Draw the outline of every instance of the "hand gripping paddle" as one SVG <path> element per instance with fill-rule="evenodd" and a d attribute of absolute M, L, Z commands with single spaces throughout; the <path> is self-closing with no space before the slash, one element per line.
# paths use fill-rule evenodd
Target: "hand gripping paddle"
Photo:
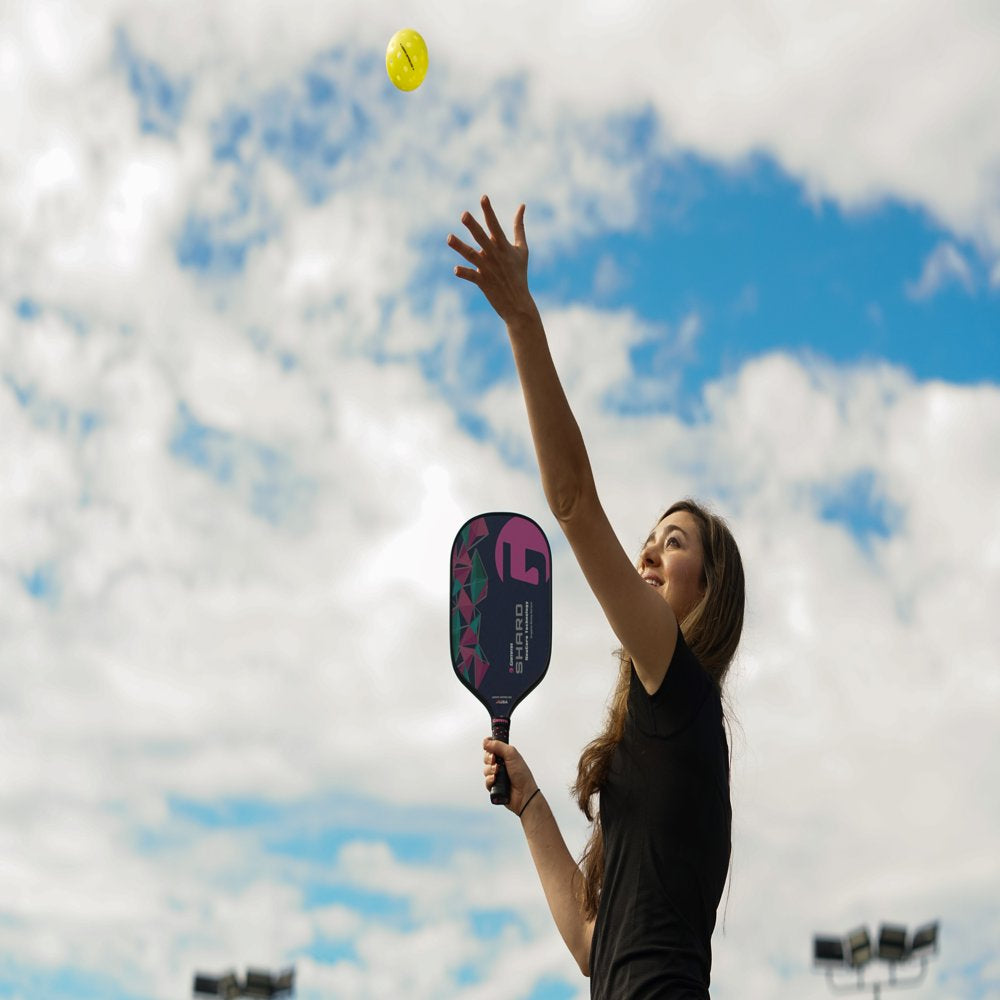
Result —
<path fill-rule="evenodd" d="M 494 512 L 477 515 L 466 522 L 457 534 L 452 547 L 450 578 L 450 627 L 452 664 L 460 681 L 485 705 L 491 716 L 493 739 L 509 742 L 510 716 L 517 704 L 542 680 L 548 668 L 551 651 L 552 611 L 551 551 L 543 530 L 531 519 L 518 514 Z M 508 804 L 510 791 L 508 776 L 503 761 L 498 758 L 496 777 L 491 793 L 492 804 Z"/>

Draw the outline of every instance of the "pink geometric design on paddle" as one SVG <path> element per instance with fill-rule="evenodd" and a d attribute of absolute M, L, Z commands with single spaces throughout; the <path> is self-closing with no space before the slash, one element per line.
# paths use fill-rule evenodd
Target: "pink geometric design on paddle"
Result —
<path fill-rule="evenodd" d="M 453 571 L 460 569 L 468 569 L 471 565 L 471 559 L 467 548 L 463 543 L 458 543 L 453 550 L 452 563 Z"/>
<path fill-rule="evenodd" d="M 479 518 L 469 525 L 469 533 L 467 545 L 469 549 L 480 539 L 484 537 L 488 534 L 485 518 Z"/>
<path fill-rule="evenodd" d="M 479 687 L 489 668 L 488 664 L 472 649 L 463 647 L 460 656 L 461 671 L 467 680 L 473 681 L 475 687 Z"/>
<path fill-rule="evenodd" d="M 462 588 L 457 598 L 457 606 L 463 621 L 467 623 L 471 622 L 475 610 L 475 606 L 466 590 Z"/>
<path fill-rule="evenodd" d="M 453 642 L 457 642 L 460 667 L 463 676 L 478 688 L 489 669 L 490 663 L 483 657 L 478 635 L 481 619 L 477 612 L 477 606 L 487 596 L 489 579 L 479 554 L 475 549 L 475 544 L 489 535 L 486 518 L 482 517 L 471 522 L 453 547 L 452 558 L 452 571 L 457 587 L 453 588 L 452 625 Z"/>

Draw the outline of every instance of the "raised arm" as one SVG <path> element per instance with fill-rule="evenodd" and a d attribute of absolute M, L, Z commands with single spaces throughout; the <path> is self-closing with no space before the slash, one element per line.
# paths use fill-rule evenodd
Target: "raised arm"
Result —
<path fill-rule="evenodd" d="M 456 275 L 477 285 L 506 324 L 526 404 L 530 427 L 538 459 L 542 485 L 551 510 L 560 521 L 572 512 L 581 494 L 594 491 L 594 481 L 582 435 L 557 375 L 537 307 L 529 290 L 527 276 L 528 251 L 523 222 L 525 205 L 519 206 L 514 223 L 515 243 L 508 243 L 487 197 L 483 196 L 482 203 L 490 233 L 486 233 L 472 215 L 466 211 L 461 220 L 483 249 L 476 251 L 451 234 L 447 243 L 476 267 L 455 267 Z"/>
<path fill-rule="evenodd" d="M 455 267 L 456 275 L 478 286 L 506 325 L 523 394 L 546 499 L 569 542 L 589 584 L 619 640 L 630 655 L 642 682 L 650 693 L 660 686 L 674 651 L 678 624 L 670 607 L 642 578 L 619 542 L 600 503 L 584 441 L 557 374 L 537 307 L 528 287 L 528 249 L 524 228 L 525 205 L 520 205 L 514 220 L 514 244 L 508 241 L 486 196 L 481 201 L 488 233 L 468 211 L 461 219 L 481 249 L 477 250 L 450 234 L 447 241 L 473 267 Z M 641 456 L 637 456 L 637 473 L 641 471 Z"/>

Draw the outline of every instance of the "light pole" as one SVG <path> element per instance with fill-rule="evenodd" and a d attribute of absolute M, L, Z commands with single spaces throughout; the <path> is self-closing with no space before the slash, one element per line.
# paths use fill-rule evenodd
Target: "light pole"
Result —
<path fill-rule="evenodd" d="M 221 976 L 211 976 L 200 972 L 195 974 L 193 989 L 193 997 L 220 997 L 230 1000 L 234 998 L 260 998 L 264 1000 L 291 997 L 294 993 L 294 968 L 289 968 L 272 977 L 270 972 L 248 968 L 245 979 L 242 983 L 234 971 L 230 971 Z"/>
<path fill-rule="evenodd" d="M 863 992 L 871 988 L 874 1000 L 879 1000 L 883 986 L 890 988 L 916 986 L 923 980 L 929 959 L 937 953 L 938 922 L 934 921 L 919 928 L 908 939 L 906 928 L 900 925 L 881 924 L 877 945 L 874 949 L 867 927 L 862 926 L 841 937 L 814 935 L 813 959 L 815 969 L 825 972 L 829 986 L 836 993 Z M 875 959 L 888 964 L 888 979 L 880 979 L 866 985 L 864 981 L 865 971 Z M 852 983 L 838 982 L 837 973 L 851 974 L 857 979 Z M 902 967 L 907 973 L 918 960 L 919 968 L 914 975 L 898 976 L 898 970 Z"/>

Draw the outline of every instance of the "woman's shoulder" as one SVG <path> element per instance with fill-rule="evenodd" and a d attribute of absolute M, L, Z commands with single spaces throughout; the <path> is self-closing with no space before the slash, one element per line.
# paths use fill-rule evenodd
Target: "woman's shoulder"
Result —
<path fill-rule="evenodd" d="M 714 683 L 684 639 L 682 632 L 678 629 L 677 641 L 670 664 L 660 685 L 654 693 L 648 693 L 641 683 L 633 665 L 630 672 L 629 708 L 642 730 L 649 735 L 666 736 L 673 735 L 691 723 L 708 700 L 721 701 Z"/>

